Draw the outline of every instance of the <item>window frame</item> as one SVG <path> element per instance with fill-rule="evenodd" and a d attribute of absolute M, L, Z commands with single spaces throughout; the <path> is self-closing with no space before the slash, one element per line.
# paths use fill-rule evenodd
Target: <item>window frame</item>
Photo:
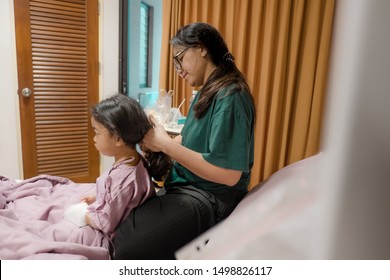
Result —
<path fill-rule="evenodd" d="M 154 34 L 154 6 L 149 4 L 148 1 L 139 1 L 138 9 L 141 9 L 141 5 L 146 5 L 148 8 L 148 27 L 147 60 L 146 85 L 145 83 L 141 84 L 140 77 L 140 72 L 138 69 L 138 73 L 134 73 L 133 70 L 129 69 L 129 64 L 140 69 L 140 61 L 132 62 L 128 60 L 135 56 L 132 49 L 132 56 L 129 52 L 129 48 L 139 48 L 135 50 L 140 58 L 140 38 L 138 34 L 134 37 L 139 41 L 134 43 L 128 42 L 135 36 L 129 34 L 130 32 L 134 32 L 134 28 L 135 24 L 132 20 L 130 23 L 133 27 L 130 27 L 129 23 L 130 18 L 129 10 L 134 8 L 133 3 L 128 0 L 119 0 L 119 7 L 120 10 L 119 15 L 119 64 L 119 83 L 118 88 L 120 93 L 131 95 L 130 91 L 134 91 L 134 88 L 138 88 L 141 93 L 153 86 L 153 52 L 154 44 L 153 40 Z M 133 77 L 137 76 L 138 83 L 132 78 L 129 77 L 130 74 Z M 137 27 L 139 31 L 141 22 L 138 20 L 139 27 Z"/>
<path fill-rule="evenodd" d="M 146 88 L 151 87 L 152 63 L 152 51 L 153 45 L 152 41 L 153 39 L 153 7 L 145 3 L 146 2 L 141 1 L 140 6 L 140 10 L 145 9 L 147 16 L 147 21 L 146 25 L 147 33 L 146 56 L 146 62 L 144 66 L 146 66 L 146 77 L 145 81 L 141 81 L 141 73 L 138 74 L 140 74 L 139 79 L 139 87 L 142 88 Z M 142 20 L 140 17 L 140 25 L 142 24 Z M 140 59 L 141 57 L 141 45 L 140 47 Z M 140 70 L 141 68 L 141 60 L 139 64 Z M 140 37 L 140 44 L 142 44 L 142 41 Z M 141 15 L 141 10 L 140 13 Z"/>
<path fill-rule="evenodd" d="M 128 68 L 127 70 L 128 54 L 127 52 L 128 48 L 128 34 L 129 30 L 128 25 L 128 10 L 129 8 L 127 0 L 121 0 L 119 4 L 119 44 L 119 64 L 118 62 L 119 70 L 119 83 L 118 88 L 120 93 L 127 95 L 128 83 Z"/>

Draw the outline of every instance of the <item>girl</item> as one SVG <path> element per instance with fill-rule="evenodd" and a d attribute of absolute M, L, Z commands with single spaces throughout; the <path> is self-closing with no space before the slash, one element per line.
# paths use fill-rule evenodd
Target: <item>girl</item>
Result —
<path fill-rule="evenodd" d="M 155 194 L 154 188 L 150 177 L 161 178 L 167 171 L 170 165 L 170 159 L 162 153 L 145 152 L 145 158 L 140 155 L 136 149 L 136 144 L 140 142 L 148 130 L 152 128 L 141 106 L 133 99 L 121 94 L 117 94 L 100 102 L 92 110 L 91 123 L 95 133 L 94 142 L 97 149 L 101 154 L 114 157 L 115 161 L 111 169 L 98 178 L 96 184 L 96 195 L 81 197 L 82 203 L 73 205 L 65 210 L 65 219 L 79 226 L 89 225 L 112 236 L 117 225 L 127 216 L 131 209 L 140 204 Z"/>
<path fill-rule="evenodd" d="M 91 121 L 95 132 L 94 140 L 96 147 L 102 154 L 114 157 L 115 162 L 112 167 L 97 179 L 96 183 L 76 183 L 66 178 L 48 175 L 40 175 L 20 182 L 0 176 L 0 259 L 110 259 L 110 242 L 117 226 L 128 214 L 135 207 L 154 197 L 155 193 L 151 177 L 159 178 L 165 174 L 170 165 L 170 159 L 162 153 L 145 152 L 145 159 L 136 151 L 136 146 L 152 127 L 146 115 L 140 105 L 134 100 L 121 94 L 117 94 L 102 101 L 93 108 Z"/>

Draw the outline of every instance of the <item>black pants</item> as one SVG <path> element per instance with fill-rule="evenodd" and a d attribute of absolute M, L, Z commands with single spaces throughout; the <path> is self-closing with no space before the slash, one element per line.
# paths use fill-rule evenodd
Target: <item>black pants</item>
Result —
<path fill-rule="evenodd" d="M 192 186 L 180 187 L 172 187 L 164 194 L 153 197 L 140 206 L 132 210 L 127 218 L 121 223 L 116 232 L 113 244 L 114 248 L 112 254 L 114 259 L 175 259 L 174 253 L 183 246 L 202 233 L 229 215 L 233 210 L 240 200 L 244 197 L 245 193 L 232 191 L 227 193 L 213 193 L 199 190 Z"/>

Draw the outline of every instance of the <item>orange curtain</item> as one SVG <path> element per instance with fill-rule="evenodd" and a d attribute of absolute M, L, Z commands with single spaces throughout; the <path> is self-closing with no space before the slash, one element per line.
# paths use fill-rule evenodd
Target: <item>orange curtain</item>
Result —
<path fill-rule="evenodd" d="M 255 136 L 255 163 L 253 168 L 250 189 L 284 166 L 315 154 L 319 151 L 319 143 L 322 121 L 333 16 L 335 1 L 331 0 L 163 0 L 163 26 L 160 74 L 160 88 L 175 90 L 174 105 L 176 106 L 185 98 L 187 99 L 181 111 L 185 115 L 189 108 L 189 100 L 193 89 L 189 86 L 175 73 L 172 62 L 172 52 L 169 41 L 180 27 L 192 22 L 202 21 L 212 24 L 222 33 L 239 69 L 246 75 L 254 97 L 257 113 Z"/>

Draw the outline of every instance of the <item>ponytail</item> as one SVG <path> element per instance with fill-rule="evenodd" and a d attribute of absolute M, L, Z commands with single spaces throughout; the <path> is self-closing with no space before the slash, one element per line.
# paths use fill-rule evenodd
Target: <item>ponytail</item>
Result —
<path fill-rule="evenodd" d="M 150 175 L 154 180 L 159 181 L 163 181 L 168 172 L 172 165 L 172 159 L 162 152 L 156 152 L 146 151 L 144 152 L 144 156 L 143 158 L 144 164 Z"/>

